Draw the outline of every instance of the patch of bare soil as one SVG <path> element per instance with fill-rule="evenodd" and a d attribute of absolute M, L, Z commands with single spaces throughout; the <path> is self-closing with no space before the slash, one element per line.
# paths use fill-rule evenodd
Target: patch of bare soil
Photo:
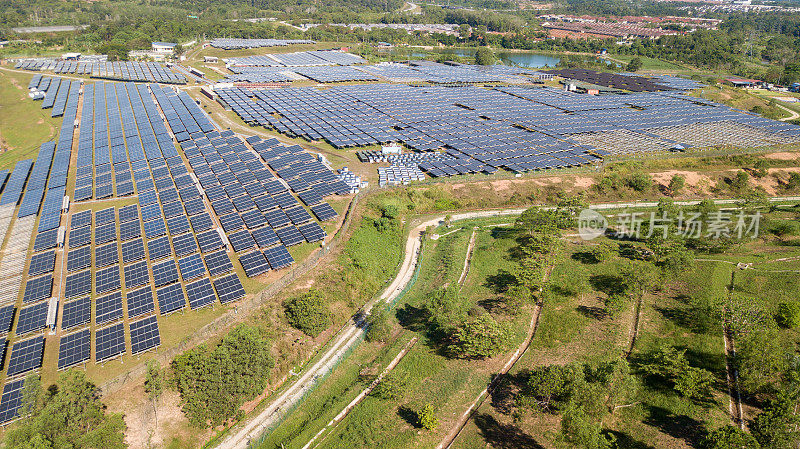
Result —
<path fill-rule="evenodd" d="M 800 158 L 800 153 L 788 152 L 779 152 L 775 153 L 766 154 L 764 157 L 768 159 L 782 160 L 786 161 L 787 160 L 795 160 Z"/>

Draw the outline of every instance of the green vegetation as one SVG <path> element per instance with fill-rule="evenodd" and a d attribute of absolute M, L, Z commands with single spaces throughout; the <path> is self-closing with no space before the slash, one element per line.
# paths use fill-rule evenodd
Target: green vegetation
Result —
<path fill-rule="evenodd" d="M 121 414 L 106 414 L 104 405 L 100 400 L 99 391 L 96 386 L 87 380 L 84 372 L 79 370 L 69 370 L 59 377 L 58 383 L 44 390 L 37 376 L 30 376 L 25 380 L 22 404 L 20 411 L 21 419 L 5 435 L 5 447 L 13 449 L 74 448 L 97 448 L 120 449 L 125 448 L 124 433 L 126 426 Z"/>
<path fill-rule="evenodd" d="M 269 373 L 273 365 L 269 342 L 261 335 L 259 330 L 245 325 L 239 325 L 222 338 L 221 342 L 212 349 L 202 346 L 191 350 L 175 358 L 171 366 L 175 385 L 181 396 L 181 405 L 184 413 L 192 424 L 199 427 L 217 426 L 241 417 L 242 412 L 240 408 L 243 403 L 258 396 L 266 386 Z"/>
<path fill-rule="evenodd" d="M 303 294 L 292 298 L 285 302 L 286 314 L 287 319 L 290 324 L 310 336 L 315 337 L 331 325 L 331 320 L 330 313 L 321 294 L 316 290 L 312 289 Z"/>

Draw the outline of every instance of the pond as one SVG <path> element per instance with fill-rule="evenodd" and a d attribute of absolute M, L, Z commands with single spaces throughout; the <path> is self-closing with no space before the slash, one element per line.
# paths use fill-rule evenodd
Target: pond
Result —
<path fill-rule="evenodd" d="M 532 68 L 555 67 L 561 59 L 557 57 L 545 54 L 529 52 L 497 52 L 496 55 L 501 62 L 506 65 Z M 447 49 L 437 53 L 453 55 L 464 58 L 473 58 L 477 50 L 466 48 L 464 49 Z M 411 58 L 424 58 L 428 54 L 416 51 L 411 54 Z"/>

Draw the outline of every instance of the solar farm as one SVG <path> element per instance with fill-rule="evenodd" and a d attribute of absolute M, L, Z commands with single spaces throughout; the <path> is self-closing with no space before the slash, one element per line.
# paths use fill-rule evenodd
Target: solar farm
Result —
<path fill-rule="evenodd" d="M 237 113 L 245 122 L 311 141 L 324 141 L 339 149 L 399 142 L 419 154 L 390 162 L 397 166 L 413 166 L 434 177 L 483 172 L 489 174 L 501 169 L 519 173 L 547 169 L 573 167 L 597 163 L 607 156 L 631 155 L 716 146 L 760 147 L 800 141 L 800 126 L 763 118 L 757 115 L 688 95 L 676 86 L 692 88 L 694 84 L 663 78 L 677 87 L 660 86 L 665 90 L 593 96 L 549 87 L 515 86 L 417 86 L 381 83 L 329 87 L 294 87 L 279 89 L 245 89 L 236 87 L 217 89 L 220 102 Z M 396 170 L 387 168 L 385 180 L 391 181 Z M 415 180 L 416 173 L 412 173 L 404 180 Z M 431 153 L 435 156 L 416 156 Z"/>
<path fill-rule="evenodd" d="M 153 82 L 168 84 L 186 84 L 186 78 L 182 75 L 173 72 L 163 64 L 154 62 L 146 62 L 124 61 L 117 62 L 93 61 L 67 61 L 42 58 L 40 59 L 25 59 L 17 62 L 14 68 L 35 71 L 41 71 L 52 72 L 56 74 L 65 74 L 88 75 L 92 78 L 118 81 Z"/>
<path fill-rule="evenodd" d="M 326 198 L 352 193 L 352 186 L 315 156 L 296 145 L 283 145 L 275 139 L 243 138 L 218 128 L 187 93 L 157 84 L 73 80 L 37 74 L 30 80 L 30 91 L 45 91 L 41 106 L 64 120 L 57 140 L 43 143 L 34 160 L 19 160 L 11 170 L 0 170 L 0 230 L 6 243 L 0 262 L 0 357 L 6 372 L 0 407 L 0 424 L 15 419 L 20 405 L 22 378 L 43 368 L 46 354 L 53 354 L 57 371 L 89 364 L 102 364 L 124 356 L 136 356 L 161 346 L 161 327 L 166 316 L 232 303 L 247 296 L 240 276 L 252 277 L 291 267 L 295 262 L 288 248 L 302 243 L 317 244 L 329 237 L 322 225 L 339 217 Z"/>

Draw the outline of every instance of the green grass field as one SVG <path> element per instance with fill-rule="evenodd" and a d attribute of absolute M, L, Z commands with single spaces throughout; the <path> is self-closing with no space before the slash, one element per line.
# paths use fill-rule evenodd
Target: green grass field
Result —
<path fill-rule="evenodd" d="M 41 101 L 34 102 L 28 96 L 28 84 L 34 75 L 0 70 L 0 130 L 0 168 L 12 168 L 17 161 L 30 158 L 35 158 L 42 143 L 54 139 L 59 131 L 61 120 L 52 118 L 49 110 L 41 109 Z"/>

